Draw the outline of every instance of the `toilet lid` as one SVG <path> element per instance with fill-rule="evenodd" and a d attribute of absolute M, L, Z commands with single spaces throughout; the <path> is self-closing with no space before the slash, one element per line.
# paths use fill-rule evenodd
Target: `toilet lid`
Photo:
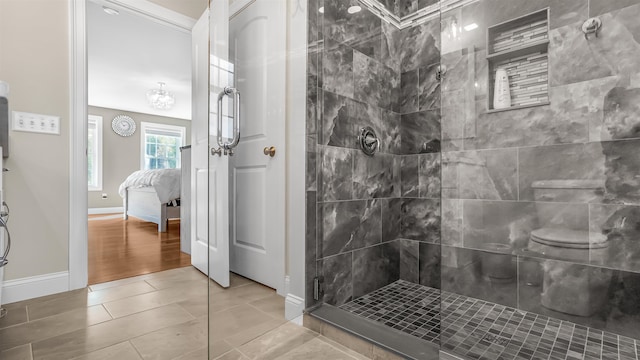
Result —
<path fill-rule="evenodd" d="M 604 248 L 608 246 L 608 241 L 605 235 L 595 232 L 581 231 L 566 229 L 541 228 L 531 232 L 531 240 L 542 244 L 564 248 L 585 249 L 593 249 Z"/>

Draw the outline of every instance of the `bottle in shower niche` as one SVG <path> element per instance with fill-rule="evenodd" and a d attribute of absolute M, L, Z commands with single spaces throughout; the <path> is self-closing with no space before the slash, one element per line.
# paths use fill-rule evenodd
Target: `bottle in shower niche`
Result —
<path fill-rule="evenodd" d="M 498 68 L 496 72 L 494 89 L 493 108 L 496 109 L 500 109 L 509 108 L 511 105 L 510 89 L 508 75 L 506 69 L 502 68 Z"/>

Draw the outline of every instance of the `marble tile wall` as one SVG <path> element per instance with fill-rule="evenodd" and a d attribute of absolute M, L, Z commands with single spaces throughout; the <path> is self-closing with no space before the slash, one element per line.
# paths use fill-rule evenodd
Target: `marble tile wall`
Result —
<path fill-rule="evenodd" d="M 355 14 L 348 14 L 347 9 L 357 0 L 309 0 L 307 119 L 307 264 L 307 288 L 312 289 L 314 276 L 323 281 L 323 294 L 320 300 L 336 306 L 400 279 L 439 286 L 437 246 L 432 244 L 428 252 L 425 243 L 436 244 L 440 243 L 440 89 L 435 73 L 440 57 L 439 45 L 440 41 L 439 18 L 401 31 L 364 10 Z M 358 150 L 356 139 L 359 129 L 365 126 L 372 127 L 381 140 L 380 151 L 371 158 Z M 425 7 L 435 1 L 400 1 L 392 6 L 403 12 L 419 7 Z M 310 296 L 306 306 L 313 306 L 316 302 Z M 324 6 L 323 14 L 316 10 Z"/>
<path fill-rule="evenodd" d="M 318 164 L 320 160 L 318 155 L 319 143 L 319 126 L 323 111 L 322 94 L 323 81 L 322 58 L 324 47 L 322 28 L 323 14 L 317 10 L 324 6 L 323 0 L 308 0 L 307 51 L 307 102 L 306 106 L 307 110 L 305 122 L 306 134 L 305 179 L 306 201 L 305 240 L 305 304 L 308 309 L 314 306 L 320 301 L 315 299 L 315 279 L 320 276 L 319 270 L 325 264 L 318 259 L 317 248 L 317 215 L 318 183 L 319 177 Z"/>
<path fill-rule="evenodd" d="M 483 0 L 442 14 L 441 21 L 432 21 L 401 31 L 365 11 L 349 16 L 345 10 L 354 0 L 309 0 L 308 102 L 307 123 L 307 279 L 309 289 L 315 276 L 324 279 L 322 302 L 338 305 L 400 279 L 555 317 L 640 339 L 640 240 L 640 128 L 640 0 Z M 486 112 L 489 78 L 486 56 L 486 28 L 490 26 L 548 7 L 550 15 L 549 53 L 550 105 L 493 113 Z M 541 254 L 530 249 L 532 232 L 544 228 L 571 234 L 583 250 Z M 370 158 L 356 148 L 355 136 L 360 126 L 372 126 L 382 140 L 381 152 Z M 597 37 L 586 40 L 578 28 L 589 16 L 599 16 L 605 24 Z M 384 3 L 398 15 L 430 1 L 388 0 Z M 574 293 L 583 294 L 582 314 L 567 315 L 567 304 L 575 304 Z M 452 23 L 460 27 L 476 22 L 478 29 L 451 34 Z M 439 64 L 447 68 L 443 81 L 434 81 Z M 308 296 L 308 307 L 316 303 Z M 324 15 L 316 10 L 324 5 Z"/>
<path fill-rule="evenodd" d="M 574 322 L 640 339 L 640 297 L 636 291 L 640 283 L 640 156 L 640 44 L 640 1 L 572 0 L 568 1 L 483 0 L 442 14 L 441 63 L 448 69 L 441 86 L 441 230 L 441 289 Z M 486 54 L 486 28 L 548 7 L 550 16 L 549 51 L 549 105 L 499 112 L 487 112 L 488 72 Z M 585 38 L 579 27 L 590 16 L 599 16 L 605 24 L 597 37 Z M 462 26 L 476 22 L 478 29 L 452 34 L 450 26 L 453 22 Z M 556 234 L 542 246 L 531 238 L 536 236 Z M 556 239 L 574 241 L 571 249 L 557 246 Z M 415 177 L 401 191 L 414 195 Z M 402 108 L 414 106 L 411 98 Z"/>

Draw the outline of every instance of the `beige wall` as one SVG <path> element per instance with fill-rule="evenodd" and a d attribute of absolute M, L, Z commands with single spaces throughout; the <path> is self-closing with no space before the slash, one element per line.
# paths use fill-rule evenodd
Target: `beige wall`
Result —
<path fill-rule="evenodd" d="M 55 115 L 61 117 L 61 135 L 43 135 L 10 131 L 10 157 L 4 165 L 12 171 L 4 174 L 5 198 L 11 208 L 10 228 L 13 241 L 8 265 L 5 269 L 5 280 L 10 280 L 68 270 L 69 212 L 69 141 L 69 25 L 68 16 L 69 0 L 0 0 L 0 79 L 11 84 L 10 110 Z M 199 17 L 197 3 L 203 10 L 207 4 L 206 0 L 177 1 L 173 0 L 153 0 L 158 4 L 195 18 Z"/>
<path fill-rule="evenodd" d="M 103 191 L 88 191 L 88 208 L 117 207 L 122 206 L 122 200 L 118 194 L 119 185 L 133 172 L 140 169 L 140 160 L 141 152 L 140 147 L 141 135 L 140 126 L 141 122 L 146 122 L 182 126 L 186 128 L 186 146 L 190 143 L 189 135 L 191 131 L 191 121 L 151 115 L 90 106 L 88 110 L 89 115 L 103 116 Z M 111 127 L 111 122 L 114 117 L 121 114 L 131 116 L 136 123 L 137 127 L 135 134 L 129 137 L 123 137 L 116 134 Z M 107 193 L 107 199 L 101 199 L 102 193 Z"/>
<path fill-rule="evenodd" d="M 4 165 L 11 170 L 4 174 L 5 199 L 11 208 L 10 228 L 13 242 L 5 276 L 6 280 L 68 270 L 69 156 L 69 101 L 68 8 L 66 0 L 0 0 L 0 79 L 11 84 L 10 110 L 22 111 L 59 116 L 61 120 L 61 135 L 47 135 L 10 131 L 10 157 Z"/>

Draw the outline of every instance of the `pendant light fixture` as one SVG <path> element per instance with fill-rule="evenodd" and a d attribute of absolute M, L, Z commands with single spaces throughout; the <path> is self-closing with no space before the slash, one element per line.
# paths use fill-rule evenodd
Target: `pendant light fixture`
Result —
<path fill-rule="evenodd" d="M 170 92 L 164 89 L 166 84 L 163 82 L 158 82 L 159 88 L 150 90 L 146 92 L 147 99 L 151 107 L 162 110 L 170 110 L 175 103 L 175 96 Z"/>

